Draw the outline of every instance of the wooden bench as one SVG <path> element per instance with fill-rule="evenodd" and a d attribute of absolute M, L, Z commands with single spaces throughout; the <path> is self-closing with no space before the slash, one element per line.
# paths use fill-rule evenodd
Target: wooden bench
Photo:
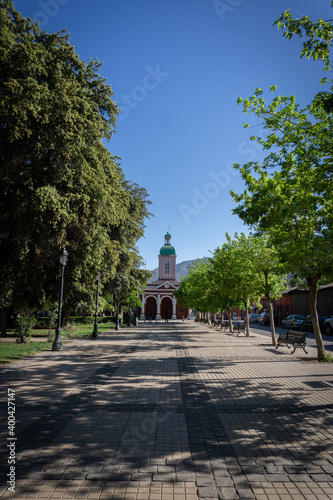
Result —
<path fill-rule="evenodd" d="M 297 347 L 302 347 L 305 353 L 307 354 L 309 353 L 305 350 L 306 342 L 306 335 L 308 335 L 308 332 L 302 332 L 290 330 L 286 331 L 288 333 L 280 334 L 277 340 L 278 345 L 277 345 L 276 349 L 282 344 L 286 344 L 289 349 L 290 349 L 289 344 L 293 345 L 294 349 L 291 354 L 293 354 L 295 351 Z"/>

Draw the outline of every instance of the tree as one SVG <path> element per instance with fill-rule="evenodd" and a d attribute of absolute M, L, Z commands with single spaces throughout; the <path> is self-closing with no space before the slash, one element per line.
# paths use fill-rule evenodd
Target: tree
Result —
<path fill-rule="evenodd" d="M 210 262 L 211 262 L 210 272 L 212 285 L 218 302 L 218 310 L 223 311 L 228 311 L 229 327 L 231 333 L 233 330 L 231 310 L 235 306 L 241 309 L 242 305 L 240 300 L 237 296 L 233 287 L 230 282 L 230 270 L 232 267 L 232 263 L 230 259 L 229 249 L 227 243 L 221 246 L 223 247 L 218 247 L 214 252 Z M 221 327 L 222 329 L 222 322 Z"/>
<path fill-rule="evenodd" d="M 288 8 L 273 25 L 278 25 L 278 28 L 283 30 L 283 36 L 289 40 L 295 36 L 302 38 L 304 34 L 307 40 L 303 42 L 303 48 L 300 57 L 310 58 L 316 61 L 319 60 L 324 63 L 324 71 L 327 72 L 332 69 L 332 64 L 330 60 L 330 52 L 333 39 L 333 30 L 332 19 L 326 20 L 320 19 L 314 22 L 307 16 L 302 16 L 300 19 L 294 18 Z M 333 111 L 333 93 L 332 88 L 328 91 L 323 91 L 317 94 L 315 101 L 321 105 L 325 111 L 329 113 Z M 328 83 L 327 76 L 320 81 L 322 85 Z M 333 8 L 333 2 L 331 2 L 331 8 Z"/>
<path fill-rule="evenodd" d="M 236 234 L 233 240 L 227 232 L 226 235 L 227 241 L 222 247 L 215 250 L 214 257 L 216 264 L 217 273 L 224 276 L 223 285 L 224 292 L 231 300 L 234 307 L 241 303 L 245 312 L 246 336 L 250 334 L 248 311 L 250 301 L 259 301 L 261 297 L 260 292 L 260 287 L 259 276 L 255 268 L 255 259 L 254 250 L 251 237 L 246 237 L 244 233 Z"/>
<path fill-rule="evenodd" d="M 61 246 L 66 246 L 69 253 L 66 281 L 65 307 L 69 310 L 92 293 L 96 270 L 102 271 L 103 283 L 107 283 L 116 273 L 124 253 L 133 255 L 124 262 L 131 267 L 134 260 L 140 258 L 134 243 L 143 235 L 144 219 L 149 216 L 146 190 L 125 180 L 118 157 L 112 155 L 102 143 L 102 139 L 110 140 L 114 131 L 118 109 L 112 98 L 113 92 L 98 73 L 101 64 L 95 59 L 86 63 L 79 59 L 65 32 L 48 34 L 15 10 L 11 0 L 1 0 L 0 5 L 0 166 L 0 256 L 2 264 L 0 271 L 0 307 L 3 313 L 9 308 L 37 309 L 56 296 L 59 288 L 54 278 L 59 274 L 57 259 Z"/>
<path fill-rule="evenodd" d="M 274 247 L 270 246 L 266 237 L 251 237 L 251 244 L 254 250 L 253 259 L 254 268 L 259 278 L 259 285 L 258 294 L 267 300 L 269 304 L 270 325 L 271 331 L 272 343 L 275 347 L 277 344 L 275 333 L 274 317 L 272 300 L 280 298 L 287 285 L 287 277 L 284 272 L 278 253 Z"/>
<path fill-rule="evenodd" d="M 261 164 L 251 162 L 242 166 L 234 165 L 240 171 L 247 187 L 241 195 L 231 192 L 234 199 L 240 204 L 234 211 L 246 223 L 260 234 L 267 234 L 270 244 L 274 245 L 287 269 L 306 280 L 310 293 L 309 307 L 312 318 L 319 360 L 325 359 L 325 352 L 319 325 L 316 306 L 318 281 L 323 277 L 329 279 L 333 278 L 332 233 L 333 216 L 332 191 L 333 176 L 331 139 L 333 127 L 333 123 L 329 108 L 325 104 L 330 95 L 318 94 L 311 104 L 301 109 L 294 96 L 289 97 L 275 96 L 269 105 L 264 99 L 262 89 L 257 89 L 251 98 L 237 100 L 243 107 L 245 113 L 251 112 L 263 122 L 268 137 L 250 137 L 269 153 Z M 289 38 L 295 33 L 299 34 L 302 26 L 310 38 L 304 49 L 303 54 L 328 61 L 328 47 L 331 42 L 331 24 L 320 21 L 316 26 L 307 17 L 294 23 L 288 14 Z M 318 42 L 325 36 L 323 46 Z M 275 93 L 276 87 L 272 86 L 270 91 Z"/>
<path fill-rule="evenodd" d="M 187 306 L 201 312 L 207 313 L 214 309 L 212 302 L 212 297 L 208 274 L 208 262 L 203 260 L 197 260 L 194 266 L 191 266 L 187 277 L 182 278 L 179 289 L 174 294 L 177 299 L 177 302 L 185 307 Z"/>

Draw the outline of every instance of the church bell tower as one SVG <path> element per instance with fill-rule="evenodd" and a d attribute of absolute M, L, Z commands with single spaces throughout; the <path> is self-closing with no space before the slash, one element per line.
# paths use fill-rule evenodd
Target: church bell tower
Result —
<path fill-rule="evenodd" d="M 176 253 L 175 249 L 171 244 L 171 236 L 169 232 L 167 232 L 164 237 L 165 240 L 163 245 L 160 250 L 159 257 L 159 273 L 158 280 L 176 281 Z"/>

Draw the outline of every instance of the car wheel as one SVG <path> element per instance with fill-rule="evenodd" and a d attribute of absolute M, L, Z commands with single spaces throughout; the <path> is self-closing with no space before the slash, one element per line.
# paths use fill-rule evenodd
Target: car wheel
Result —
<path fill-rule="evenodd" d="M 325 327 L 326 332 L 328 335 L 332 335 L 333 331 L 332 330 L 332 326 L 331 328 L 330 324 L 326 324 Z"/>

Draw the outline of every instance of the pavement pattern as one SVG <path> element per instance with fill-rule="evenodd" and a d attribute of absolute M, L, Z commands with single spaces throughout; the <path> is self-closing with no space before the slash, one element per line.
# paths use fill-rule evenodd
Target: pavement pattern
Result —
<path fill-rule="evenodd" d="M 266 337 L 253 333 L 248 337 L 234 335 L 203 325 L 188 321 L 182 322 L 140 323 L 138 327 L 125 328 L 101 335 L 96 339 L 75 340 L 58 352 L 47 351 L 0 367 L 1 401 L 0 499 L 94 499 L 135 500 L 312 499 L 333 499 L 333 363 L 317 363 L 315 348 L 309 346 L 307 355 L 299 348 L 294 354 L 285 346 L 275 350 Z M 7 411 L 15 406 L 15 438 L 8 435 Z M 10 471 L 9 459 L 15 458 L 15 470 Z M 14 491 L 9 491 L 11 478 L 15 483 Z"/>

